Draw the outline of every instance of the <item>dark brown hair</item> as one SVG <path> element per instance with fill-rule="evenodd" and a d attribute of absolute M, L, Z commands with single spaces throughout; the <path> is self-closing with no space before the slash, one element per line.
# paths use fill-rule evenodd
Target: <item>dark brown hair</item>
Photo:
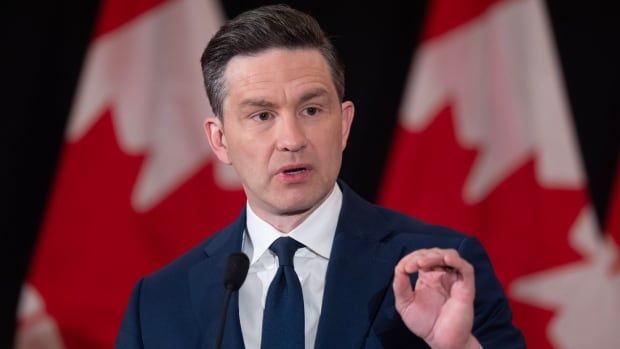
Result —
<path fill-rule="evenodd" d="M 223 118 L 223 102 L 226 95 L 224 80 L 224 73 L 229 60 L 238 55 L 252 55 L 271 48 L 282 48 L 291 49 L 306 48 L 318 50 L 325 58 L 330 68 L 333 82 L 340 100 L 344 97 L 344 67 L 338 58 L 336 50 L 315 19 L 309 15 L 285 5 L 269 5 L 245 12 L 241 14 L 220 28 L 208 44 L 201 57 L 201 63 L 206 91 L 213 110 L 216 116 Z"/>

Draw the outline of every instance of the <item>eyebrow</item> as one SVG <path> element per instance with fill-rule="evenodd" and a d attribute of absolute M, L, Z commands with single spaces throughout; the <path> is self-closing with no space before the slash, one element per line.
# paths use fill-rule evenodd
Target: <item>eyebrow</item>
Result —
<path fill-rule="evenodd" d="M 249 106 L 253 107 L 270 108 L 274 108 L 276 104 L 270 102 L 263 98 L 253 99 L 255 98 L 249 98 L 241 101 L 240 106 L 243 107 Z M 299 103 L 303 103 L 315 98 L 324 96 L 328 94 L 326 90 L 322 88 L 317 88 L 307 92 L 300 97 Z"/>
<path fill-rule="evenodd" d="M 242 101 L 240 104 L 241 107 L 251 106 L 254 107 L 268 108 L 272 108 L 276 105 L 264 99 L 254 99 L 250 98 Z"/>
<path fill-rule="evenodd" d="M 301 96 L 300 101 L 300 103 L 303 103 L 314 98 L 318 97 L 322 97 L 326 95 L 327 95 L 327 91 L 325 89 L 321 88 L 318 88 L 311 90 Z"/>

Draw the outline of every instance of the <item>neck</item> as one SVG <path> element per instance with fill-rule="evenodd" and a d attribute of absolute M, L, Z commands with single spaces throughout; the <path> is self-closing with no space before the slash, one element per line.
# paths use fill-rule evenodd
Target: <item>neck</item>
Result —
<path fill-rule="evenodd" d="M 306 210 L 293 212 L 271 212 L 262 208 L 260 205 L 255 205 L 249 200 L 249 204 L 255 214 L 260 218 L 271 225 L 280 232 L 287 234 L 297 227 L 302 223 L 331 195 L 331 191 L 312 207 Z"/>
<path fill-rule="evenodd" d="M 279 231 L 283 233 L 287 234 L 300 225 L 315 209 L 311 209 L 302 213 L 290 215 L 267 215 L 267 217 L 256 212 L 257 215 L 275 228 Z"/>
<path fill-rule="evenodd" d="M 300 225 L 315 209 L 319 207 L 324 200 L 322 200 L 319 204 L 307 210 L 294 212 L 279 213 L 275 213 L 262 209 L 259 205 L 254 205 L 250 202 L 248 202 L 253 212 L 260 218 L 281 232 L 287 234 Z"/>

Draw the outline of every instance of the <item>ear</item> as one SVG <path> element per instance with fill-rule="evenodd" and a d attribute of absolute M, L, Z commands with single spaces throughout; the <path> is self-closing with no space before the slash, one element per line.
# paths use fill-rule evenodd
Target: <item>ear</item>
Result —
<path fill-rule="evenodd" d="M 222 120 L 219 118 L 210 116 L 205 119 L 204 125 L 204 129 L 210 146 L 213 151 L 219 160 L 226 164 L 230 165 L 231 163 L 228 154 L 226 139 L 224 132 Z"/>
<path fill-rule="evenodd" d="M 344 150 L 346 146 L 352 123 L 354 118 L 354 114 L 355 110 L 353 102 L 349 101 L 344 101 L 341 106 L 342 110 L 342 126 L 341 130 L 342 150 Z"/>

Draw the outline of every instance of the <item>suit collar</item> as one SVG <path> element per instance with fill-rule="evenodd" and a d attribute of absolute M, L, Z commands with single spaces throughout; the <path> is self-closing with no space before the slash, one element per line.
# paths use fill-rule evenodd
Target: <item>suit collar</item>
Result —
<path fill-rule="evenodd" d="M 240 251 L 245 224 L 245 210 L 242 211 L 238 218 L 229 226 L 211 238 L 203 248 L 206 258 L 189 269 L 190 296 L 199 327 L 199 331 L 203 334 L 199 348 L 210 348 L 214 346 L 219 324 L 219 315 L 222 309 L 225 293 L 225 289 L 223 285 L 223 275 L 229 254 Z M 244 348 L 239 318 L 238 305 L 238 292 L 234 292 L 229 305 L 226 324 L 222 347 L 229 348 Z"/>
<path fill-rule="evenodd" d="M 317 348 L 352 347 L 362 347 L 364 339 L 369 334 L 370 328 L 386 295 L 393 276 L 393 268 L 403 251 L 395 251 L 386 247 L 383 241 L 390 233 L 385 219 L 374 206 L 362 199 L 343 182 L 339 181 L 343 196 L 342 206 L 331 252 L 326 278 L 326 285 L 315 346 Z M 192 267 L 189 272 L 190 294 L 196 318 L 204 335 L 200 348 L 212 348 L 214 344 L 221 308 L 224 297 L 223 274 L 229 253 L 240 251 L 245 227 L 246 217 L 245 208 L 236 220 L 229 226 L 211 238 L 204 247 L 206 258 Z M 223 347 L 230 348 L 244 348 L 238 312 L 238 293 L 235 293 L 229 307 Z"/>
<path fill-rule="evenodd" d="M 342 202 L 342 192 L 336 183 L 332 191 L 322 203 L 295 228 L 286 234 L 279 231 L 269 223 L 258 217 L 249 204 L 246 204 L 247 234 L 244 244 L 244 250 L 247 251 L 250 258 L 250 265 L 253 265 L 268 249 L 271 244 L 277 239 L 284 236 L 288 236 L 300 242 L 307 248 L 325 259 L 329 259 L 330 253 Z"/>
<path fill-rule="evenodd" d="M 372 324 L 391 284 L 394 265 L 402 253 L 389 248 L 382 241 L 391 233 L 386 227 L 387 222 L 375 207 L 358 196 L 344 182 L 338 182 L 343 192 L 343 202 L 326 277 L 326 284 L 315 348 L 362 347 L 365 339 L 368 335 Z"/>
<path fill-rule="evenodd" d="M 206 244 L 203 249 L 208 257 L 221 255 L 222 254 L 226 254 L 226 258 L 230 252 L 238 252 L 241 248 L 241 244 L 246 222 L 246 209 L 242 209 L 240 214 L 235 221 L 218 233 L 213 236 Z"/>
<path fill-rule="evenodd" d="M 377 243 L 390 234 L 390 230 L 386 228 L 388 223 L 383 215 L 380 214 L 375 205 L 368 202 L 362 198 L 356 193 L 345 183 L 339 180 L 338 184 L 342 190 L 343 196 L 342 208 L 339 217 L 336 234 L 350 234 L 355 237 L 365 241 Z"/>

